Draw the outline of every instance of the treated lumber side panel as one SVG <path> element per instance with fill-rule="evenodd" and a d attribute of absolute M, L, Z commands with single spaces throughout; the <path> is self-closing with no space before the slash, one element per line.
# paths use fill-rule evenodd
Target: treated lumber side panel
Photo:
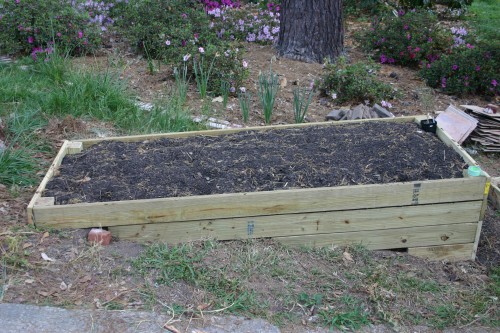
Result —
<path fill-rule="evenodd" d="M 465 244 L 446 245 L 438 246 L 422 247 L 408 248 L 408 254 L 415 256 L 420 257 L 426 258 L 432 260 L 437 260 L 458 261 L 471 260 L 471 254 L 473 253 L 474 245 L 473 243 L 469 243 Z"/>
<path fill-rule="evenodd" d="M 71 142 L 67 141 L 64 141 L 59 151 L 40 184 L 35 192 L 35 193 L 27 207 L 27 215 L 28 223 L 32 224 L 36 223 L 34 216 L 34 208 L 38 201 L 42 198 L 42 194 L 45 189 L 46 184 L 47 184 L 61 164 L 63 159 L 68 152 L 68 148 Z"/>
<path fill-rule="evenodd" d="M 495 177 L 491 178 L 491 185 L 489 193 L 489 199 L 491 200 L 492 204 L 495 209 L 500 210 L 500 177 Z"/>
<path fill-rule="evenodd" d="M 450 245 L 454 244 L 473 243 L 476 233 L 478 223 L 464 223 L 460 224 L 443 225 L 381 230 L 353 232 L 311 235 L 282 237 L 276 237 L 275 239 L 287 245 L 294 246 L 300 246 L 323 247 L 335 245 L 346 246 L 344 245 L 360 244 L 371 250 L 401 248 L 425 246 Z"/>
<path fill-rule="evenodd" d="M 96 226 L 108 226 L 199 220 L 298 213 L 371 208 L 392 207 L 425 204 L 482 200 L 486 177 L 471 177 L 467 178 L 414 182 L 323 188 L 212 195 L 114 202 L 77 204 L 48 207 L 37 207 L 33 212 L 38 224 L 59 228 L 84 228 Z"/>
<path fill-rule="evenodd" d="M 224 240 L 316 234 L 411 227 L 430 225 L 476 222 L 479 216 L 482 201 L 470 202 L 426 205 L 344 211 L 321 212 L 315 213 L 261 216 L 242 218 L 215 219 L 207 220 L 148 224 L 112 227 L 109 229 L 114 236 L 124 239 L 151 241 L 165 241 L 169 243 L 184 242 L 208 238 Z"/>
<path fill-rule="evenodd" d="M 107 141 L 136 142 L 147 140 L 153 140 L 165 138 L 182 138 L 194 136 L 217 136 L 235 133 L 245 131 L 265 131 L 277 129 L 297 128 L 315 126 L 339 126 L 356 123 L 363 123 L 369 121 L 403 122 L 411 122 L 415 119 L 412 115 L 407 117 L 389 118 L 366 119 L 337 122 L 322 122 L 310 123 L 292 124 L 239 128 L 221 129 L 197 131 L 166 133 L 116 137 L 80 140 L 83 144 L 84 149 L 97 143 Z"/>

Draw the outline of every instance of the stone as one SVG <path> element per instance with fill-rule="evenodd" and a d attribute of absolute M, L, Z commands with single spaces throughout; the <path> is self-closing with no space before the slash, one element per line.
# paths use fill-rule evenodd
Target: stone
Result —
<path fill-rule="evenodd" d="M 380 118 L 393 118 L 395 117 L 393 114 L 383 107 L 377 104 L 375 104 L 373 108 L 373 109 L 377 114 L 379 117 Z"/>
<path fill-rule="evenodd" d="M 89 243 L 94 243 L 99 244 L 105 246 L 109 245 L 112 237 L 111 232 L 98 228 L 94 228 L 90 230 L 90 231 L 87 238 Z"/>
<path fill-rule="evenodd" d="M 341 119 L 345 114 L 345 110 L 333 110 L 326 116 L 326 120 L 335 120 L 337 121 Z"/>

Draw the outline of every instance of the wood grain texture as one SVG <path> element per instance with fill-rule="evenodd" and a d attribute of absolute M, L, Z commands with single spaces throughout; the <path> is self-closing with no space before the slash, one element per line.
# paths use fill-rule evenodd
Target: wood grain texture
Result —
<path fill-rule="evenodd" d="M 339 210 L 392 207 L 483 200 L 485 177 L 464 178 L 402 183 L 362 185 L 340 187 L 305 189 L 244 193 L 153 199 L 98 203 L 87 203 L 46 207 L 38 207 L 33 211 L 37 224 L 59 228 L 85 228 L 97 226 L 111 226 L 213 219 L 317 212 Z"/>
<path fill-rule="evenodd" d="M 58 168 L 61 164 L 64 157 L 68 152 L 69 141 L 64 141 L 59 151 L 40 184 L 34 194 L 27 208 L 27 214 L 28 224 L 35 224 L 36 222 L 34 218 L 34 208 L 35 204 L 39 201 L 41 197 L 46 185 L 52 177 Z"/>
<path fill-rule="evenodd" d="M 226 240 L 301 235 L 319 234 L 341 232 L 378 230 L 433 225 L 476 222 L 481 208 L 481 201 L 412 206 L 342 211 L 262 216 L 194 221 L 147 224 L 111 227 L 110 231 L 116 236 L 122 239 L 149 241 L 164 241 L 171 243 L 191 241 L 208 238 Z"/>
<path fill-rule="evenodd" d="M 418 247 L 408 249 L 408 254 L 419 257 L 421 257 L 431 260 L 461 261 L 470 260 L 474 249 L 474 243 L 465 243 L 467 244 L 444 245 L 440 246 Z"/>
<path fill-rule="evenodd" d="M 478 223 L 464 223 L 460 224 L 443 225 L 381 230 L 324 234 L 299 236 L 277 237 L 275 239 L 287 245 L 294 246 L 326 247 L 331 246 L 342 246 L 356 244 L 360 244 L 371 250 L 384 249 L 407 248 L 413 247 L 445 245 L 469 243 L 473 243 L 476 233 Z"/>

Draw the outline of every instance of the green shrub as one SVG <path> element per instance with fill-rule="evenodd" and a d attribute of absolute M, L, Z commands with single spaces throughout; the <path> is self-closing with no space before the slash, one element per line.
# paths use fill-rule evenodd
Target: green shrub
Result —
<path fill-rule="evenodd" d="M 474 48 L 461 47 L 454 49 L 453 53 L 442 56 L 439 60 L 432 63 L 425 63 L 420 73 L 430 87 L 437 88 L 446 93 L 458 95 L 474 94 L 489 95 L 498 95 L 500 92 L 500 77 L 498 69 L 500 66 L 499 55 L 500 57 L 500 49 L 491 47 L 487 48 L 474 47 Z"/>
<path fill-rule="evenodd" d="M 31 53 L 34 58 L 52 52 L 54 44 L 60 49 L 71 54 L 85 54 L 95 49 L 100 43 L 100 32 L 98 26 L 90 23 L 88 12 L 75 9 L 69 1 L 53 0 L 25 0 L 17 1 L 11 0 L 0 3 L 0 51 L 11 54 L 21 53 L 26 54 Z"/>
<path fill-rule="evenodd" d="M 412 67 L 416 67 L 420 65 L 422 61 L 426 60 L 431 62 L 439 58 L 440 54 L 449 49 L 453 43 L 453 38 L 451 32 L 443 29 L 438 25 L 438 21 L 436 16 L 430 12 L 417 10 L 406 13 L 402 9 L 396 17 L 392 14 L 384 16 L 380 19 L 375 18 L 370 29 L 361 34 L 358 38 L 365 51 L 373 53 L 376 59 L 382 63 L 399 64 Z"/>
<path fill-rule="evenodd" d="M 350 65 L 348 65 L 344 57 L 339 57 L 335 63 L 326 65 L 326 74 L 323 78 L 323 82 L 320 89 L 323 93 L 332 97 L 340 103 L 349 101 L 356 102 L 364 102 L 365 100 L 376 101 L 393 98 L 394 92 L 391 86 L 382 82 L 377 79 L 375 74 L 379 67 L 374 62 L 365 63 L 361 62 Z"/>
<path fill-rule="evenodd" d="M 124 32 L 132 44 L 141 52 L 147 51 L 147 56 L 156 59 L 160 59 L 170 64 L 177 66 L 182 63 L 185 56 L 195 56 L 200 54 L 200 48 L 203 48 L 204 56 L 209 63 L 215 58 L 214 66 L 208 86 L 210 91 L 219 92 L 222 79 L 231 82 L 233 88 L 239 86 L 248 73 L 243 66 L 243 53 L 237 43 L 220 39 L 205 11 L 204 6 L 197 1 L 190 1 L 174 0 L 170 1 L 154 0 L 135 1 L 121 7 L 120 13 L 114 12 L 114 14 L 123 17 L 116 22 L 123 27 Z M 192 64 L 188 71 L 193 72 Z"/>

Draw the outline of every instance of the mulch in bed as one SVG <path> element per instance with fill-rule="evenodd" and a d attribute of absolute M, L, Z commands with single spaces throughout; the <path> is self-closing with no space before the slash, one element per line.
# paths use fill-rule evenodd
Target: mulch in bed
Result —
<path fill-rule="evenodd" d="M 367 123 L 260 131 L 247 131 L 217 137 L 201 136 L 177 139 L 163 139 L 133 143 L 113 142 L 102 142 L 86 149 L 81 153 L 65 157 L 57 175 L 48 183 L 44 196 L 55 197 L 57 204 L 85 202 L 100 202 L 170 197 L 322 187 L 458 178 L 463 176 L 462 170 L 468 166 L 455 151 L 440 141 L 434 134 L 423 132 L 413 123 L 365 122 Z"/>

